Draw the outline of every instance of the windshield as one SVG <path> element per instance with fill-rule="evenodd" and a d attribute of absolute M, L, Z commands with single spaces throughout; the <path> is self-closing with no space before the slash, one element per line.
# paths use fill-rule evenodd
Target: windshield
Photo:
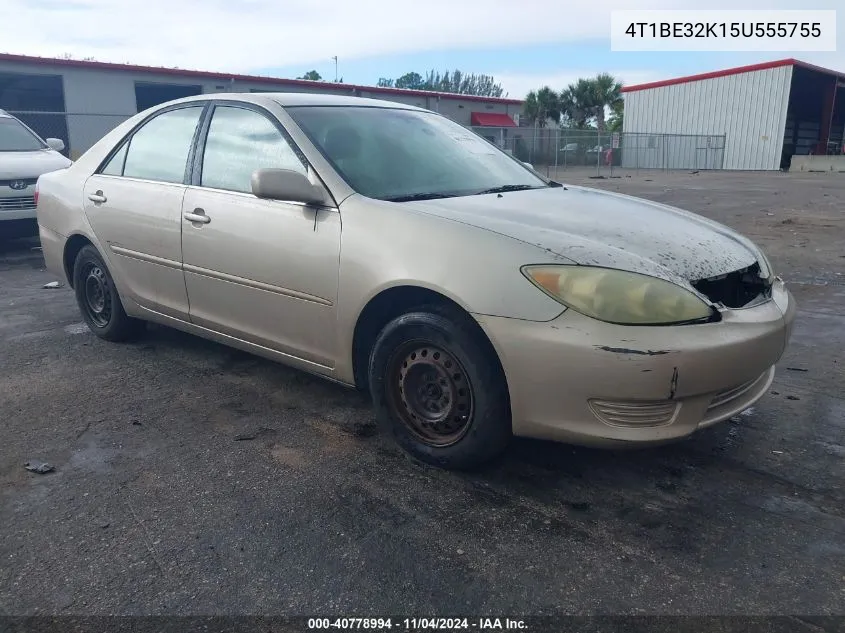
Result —
<path fill-rule="evenodd" d="M 7 117 L 0 117 L 0 151 L 30 151 L 44 149 L 45 145 L 32 133 L 18 121 L 16 119 Z"/>
<path fill-rule="evenodd" d="M 471 195 L 499 190 L 504 191 L 545 187 L 549 185 L 522 165 L 479 136 L 442 116 L 431 113 L 398 109 L 366 107 L 301 106 L 286 108 L 290 115 L 354 190 L 369 197 L 393 201 Z"/>

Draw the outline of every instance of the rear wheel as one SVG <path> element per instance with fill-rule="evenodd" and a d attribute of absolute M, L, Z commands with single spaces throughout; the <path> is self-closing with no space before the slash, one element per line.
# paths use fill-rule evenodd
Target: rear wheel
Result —
<path fill-rule="evenodd" d="M 444 309 L 435 306 L 399 316 L 386 325 L 376 340 L 370 359 L 369 382 L 377 416 L 381 424 L 390 430 L 401 447 L 420 460 L 447 468 L 470 468 L 479 465 L 502 453 L 511 436 L 510 407 L 506 384 L 498 361 L 488 343 L 467 316 L 456 310 Z"/>
<path fill-rule="evenodd" d="M 142 321 L 128 317 L 124 310 L 109 270 L 97 250 L 90 244 L 80 250 L 75 260 L 73 274 L 76 299 L 85 322 L 96 335 L 105 340 L 116 342 L 127 340 L 137 336 L 142 330 L 144 325 Z"/>

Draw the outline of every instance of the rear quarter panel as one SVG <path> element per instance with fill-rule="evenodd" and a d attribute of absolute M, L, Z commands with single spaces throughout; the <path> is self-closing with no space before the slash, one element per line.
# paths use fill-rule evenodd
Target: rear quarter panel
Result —
<path fill-rule="evenodd" d="M 48 271 L 70 283 L 63 264 L 63 254 L 68 238 L 76 234 L 85 235 L 90 241 L 96 242 L 83 214 L 81 204 L 82 186 L 84 179 L 78 172 L 72 173 L 68 169 L 43 175 L 38 180 L 38 200 L 36 212 L 42 249 Z"/>
<path fill-rule="evenodd" d="M 143 117 L 141 113 L 124 122 L 107 134 L 67 168 L 42 175 L 38 180 L 39 195 L 36 213 L 46 267 L 54 274 L 70 283 L 63 262 L 64 249 L 68 239 L 76 235 L 81 235 L 91 241 L 108 263 L 108 254 L 94 233 L 84 213 L 83 190 L 86 181 L 110 151 Z M 115 279 L 119 292 L 123 293 L 121 280 Z"/>

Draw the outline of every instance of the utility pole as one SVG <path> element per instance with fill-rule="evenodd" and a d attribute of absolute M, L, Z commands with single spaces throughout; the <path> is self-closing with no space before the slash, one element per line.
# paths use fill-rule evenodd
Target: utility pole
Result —
<path fill-rule="evenodd" d="M 334 60 L 335 64 L 335 83 L 337 83 L 338 79 L 338 57 L 333 55 L 332 59 Z"/>

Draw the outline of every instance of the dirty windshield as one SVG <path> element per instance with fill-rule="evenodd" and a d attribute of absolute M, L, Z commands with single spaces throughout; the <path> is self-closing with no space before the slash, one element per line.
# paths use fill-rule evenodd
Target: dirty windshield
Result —
<path fill-rule="evenodd" d="M 369 197 L 395 201 L 449 197 L 544 187 L 548 185 L 524 166 L 469 130 L 439 115 L 410 110 L 364 107 L 311 107 L 288 107 L 290 114 L 354 190 Z"/>
<path fill-rule="evenodd" d="M 0 117 L 0 151 L 33 151 L 45 148 L 41 141 L 15 119 L 6 117 Z"/>

